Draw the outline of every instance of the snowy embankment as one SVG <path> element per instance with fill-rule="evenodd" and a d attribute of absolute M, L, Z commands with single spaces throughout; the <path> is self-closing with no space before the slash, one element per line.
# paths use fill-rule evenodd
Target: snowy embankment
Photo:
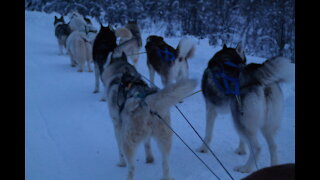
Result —
<path fill-rule="evenodd" d="M 25 18 L 25 118 L 25 147 L 26 169 L 25 173 L 26 180 L 118 180 L 126 178 L 127 168 L 117 167 L 118 155 L 113 129 L 106 103 L 98 101 L 103 94 L 93 94 L 94 86 L 94 73 L 84 72 L 80 73 L 70 66 L 70 61 L 67 55 L 59 56 L 57 41 L 54 35 L 53 19 L 55 14 L 49 14 L 25 11 Z M 234 166 L 245 164 L 248 155 L 242 156 L 236 155 L 234 151 L 238 144 L 238 137 L 234 129 L 230 114 L 217 117 L 211 148 L 236 180 L 248 175 L 233 171 Z M 216 179 L 177 138 L 173 135 L 173 144 L 170 159 L 171 175 L 177 180 L 212 180 Z M 276 139 L 278 145 L 279 163 L 290 163 L 295 162 L 295 101 L 294 88 L 290 86 L 284 86 L 285 98 L 285 107 L 282 125 Z M 202 136 L 204 135 L 205 125 L 205 111 L 204 100 L 200 92 L 186 99 L 178 106 Z M 160 178 L 162 173 L 161 158 L 156 145 L 152 140 L 152 147 L 156 161 L 152 164 L 145 164 L 143 146 L 139 147 L 136 158 L 136 180 L 155 180 Z M 201 76 L 210 58 L 220 49 L 209 46 L 207 40 L 200 40 L 195 56 L 189 61 L 190 77 L 198 79 L 198 86 L 196 90 L 200 89 Z M 172 126 L 193 149 L 199 148 L 201 142 L 176 109 L 171 108 Z M 206 162 L 221 179 L 228 179 L 227 174 L 213 157 L 209 154 L 198 154 Z M 258 164 L 258 169 L 269 165 L 269 155 L 266 143 L 259 133 L 259 139 L 262 146 L 262 150 Z M 146 65 L 146 54 L 141 54 L 137 69 L 144 76 L 149 77 Z M 165 38 L 166 42 L 174 47 L 178 44 L 180 38 Z M 247 57 L 249 62 L 261 62 L 265 59 L 254 57 Z M 156 75 L 156 84 L 161 87 L 160 78 Z M 150 34 L 143 33 L 143 42 Z M 98 23 L 94 21 L 94 25 L 99 29 Z"/>

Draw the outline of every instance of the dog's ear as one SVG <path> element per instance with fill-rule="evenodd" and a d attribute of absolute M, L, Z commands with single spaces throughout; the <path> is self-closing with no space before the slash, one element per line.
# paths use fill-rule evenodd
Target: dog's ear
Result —
<path fill-rule="evenodd" d="M 227 49 L 227 47 L 225 43 L 223 46 L 223 49 Z"/>
<path fill-rule="evenodd" d="M 101 22 L 99 22 L 100 24 L 100 28 L 103 28 L 104 27 Z"/>
<path fill-rule="evenodd" d="M 243 59 L 245 59 L 244 50 L 242 46 L 242 44 L 243 43 L 239 42 L 235 49 L 239 56 Z"/>

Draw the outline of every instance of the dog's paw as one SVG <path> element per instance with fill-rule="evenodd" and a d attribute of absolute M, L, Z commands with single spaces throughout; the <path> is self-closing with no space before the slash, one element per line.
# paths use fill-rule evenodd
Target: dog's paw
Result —
<path fill-rule="evenodd" d="M 92 70 L 88 70 L 88 72 L 94 72 Z"/>
<path fill-rule="evenodd" d="M 93 93 L 95 94 L 99 92 L 99 90 L 94 90 Z"/>
<path fill-rule="evenodd" d="M 71 64 L 71 67 L 76 67 L 76 65 L 75 64 Z"/>
<path fill-rule="evenodd" d="M 247 173 L 251 172 L 252 168 L 248 166 L 244 165 L 245 166 L 239 166 L 234 168 L 235 171 L 242 173 Z"/>
<path fill-rule="evenodd" d="M 197 151 L 201 153 L 207 153 L 208 151 L 208 149 L 207 148 L 202 146 L 203 147 L 198 148 Z"/>
<path fill-rule="evenodd" d="M 106 99 L 107 98 L 103 97 L 99 100 L 102 102 L 106 102 Z"/>
<path fill-rule="evenodd" d="M 237 148 L 234 152 L 239 155 L 245 155 L 246 154 L 246 150 L 243 148 Z"/>
<path fill-rule="evenodd" d="M 146 159 L 146 163 L 148 163 L 149 164 L 154 162 L 154 158 L 152 157 L 147 157 Z"/>
<path fill-rule="evenodd" d="M 76 72 L 84 72 L 82 71 L 84 70 L 80 69 Z"/>

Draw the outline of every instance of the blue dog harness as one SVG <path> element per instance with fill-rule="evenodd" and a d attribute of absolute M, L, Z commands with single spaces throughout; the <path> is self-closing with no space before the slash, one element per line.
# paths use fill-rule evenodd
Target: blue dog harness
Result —
<path fill-rule="evenodd" d="M 239 78 L 237 77 L 238 78 L 231 77 L 225 74 L 224 69 L 222 64 L 222 66 L 221 71 L 212 72 L 213 76 L 213 80 L 217 87 L 227 95 L 235 95 L 239 96 L 240 94 L 240 89 Z M 234 68 L 240 68 L 239 66 L 231 62 L 224 62 L 225 65 L 230 66 Z M 229 86 L 229 82 L 233 83 L 234 84 L 234 88 L 232 90 L 230 86 Z M 221 78 L 223 79 L 223 84 L 219 83 L 218 79 Z"/>
<path fill-rule="evenodd" d="M 162 50 L 159 48 L 158 49 L 158 55 L 160 58 L 160 59 L 168 62 L 172 62 L 176 59 L 175 54 L 167 50 L 169 49 L 165 48 L 166 49 Z"/>

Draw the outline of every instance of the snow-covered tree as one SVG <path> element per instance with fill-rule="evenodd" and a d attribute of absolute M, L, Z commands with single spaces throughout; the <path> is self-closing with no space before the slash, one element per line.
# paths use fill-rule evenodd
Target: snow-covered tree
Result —
<path fill-rule="evenodd" d="M 295 34 L 295 0 L 275 0 L 271 1 L 257 0 L 212 0 L 208 1 L 204 0 L 140 0 L 93 0 L 89 1 L 85 0 L 25 0 L 25 6 L 27 10 L 43 11 L 47 13 L 56 12 L 65 15 L 72 10 L 78 10 L 82 15 L 95 17 L 99 22 L 115 24 L 116 23 L 124 24 L 129 20 L 139 20 L 141 28 L 151 28 L 150 23 L 165 23 L 166 27 L 165 36 L 189 35 L 193 35 L 199 38 L 209 37 L 209 44 L 222 46 L 224 43 L 230 46 L 235 46 L 239 41 L 243 41 L 247 54 L 260 56 L 268 58 L 272 56 L 281 55 L 286 56 L 294 60 Z"/>

